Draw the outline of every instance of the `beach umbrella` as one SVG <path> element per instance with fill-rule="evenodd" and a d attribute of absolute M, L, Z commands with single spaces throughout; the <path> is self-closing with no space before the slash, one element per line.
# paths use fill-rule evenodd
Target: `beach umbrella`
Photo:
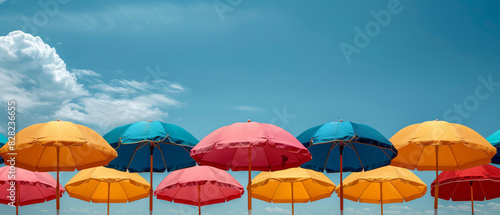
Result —
<path fill-rule="evenodd" d="M 47 173 L 43 172 L 34 172 L 20 168 L 13 168 L 13 166 L 5 166 L 0 168 L 0 203 L 5 204 L 9 204 L 16 207 L 16 215 L 18 214 L 19 206 L 22 206 L 40 203 L 52 200 L 56 198 L 56 189 L 57 183 L 55 179 Z M 59 184 L 59 195 L 63 194 L 65 190 Z M 14 179 L 11 175 L 15 175 Z"/>
<path fill-rule="evenodd" d="M 340 120 L 340 122 L 331 122 L 310 128 L 302 133 L 296 138 L 314 155 L 312 160 L 302 165 L 302 167 L 322 172 L 333 173 L 340 172 L 340 206 L 341 214 L 343 214 L 343 189 L 342 184 L 343 176 L 343 172 L 353 172 L 366 171 L 391 164 L 391 160 L 397 155 L 397 151 L 387 139 L 375 129 L 366 125 Z"/>
<path fill-rule="evenodd" d="M 460 201 L 471 201 L 472 210 L 472 214 L 474 214 L 474 201 L 481 201 L 493 199 L 500 197 L 500 169 L 491 165 L 483 165 L 467 169 L 452 171 L 444 171 L 439 174 L 437 181 L 439 181 L 439 188 L 438 197 L 445 200 Z M 435 191 L 436 179 L 431 186 L 431 195 L 435 197 Z"/>
<path fill-rule="evenodd" d="M 105 134 L 104 137 L 112 147 L 116 149 L 119 155 L 117 158 L 109 163 L 108 167 L 123 171 L 138 172 L 146 172 L 150 173 L 150 184 L 151 184 L 149 204 L 150 214 L 152 214 L 153 206 L 153 173 L 159 173 L 168 172 L 196 165 L 196 163 L 190 156 L 190 149 L 199 142 L 196 138 L 184 129 L 176 125 L 151 120 L 149 121 L 140 121 L 118 127 Z"/>
<path fill-rule="evenodd" d="M 272 203 L 292 203 L 292 215 L 294 214 L 294 203 L 306 203 L 330 197 L 335 188 L 335 184 L 327 177 L 323 173 L 298 167 L 272 172 L 262 172 L 255 177 L 252 181 L 252 197 L 261 200 Z"/>
<path fill-rule="evenodd" d="M 100 203 L 107 203 L 107 214 L 109 215 L 109 203 L 126 203 L 149 197 L 150 184 L 142 177 L 139 174 L 119 171 L 114 169 L 103 167 L 96 167 L 83 170 L 76 174 L 65 186 L 66 190 L 71 197 L 89 202 Z"/>
<path fill-rule="evenodd" d="M 244 189 L 238 181 L 228 173 L 222 170 L 208 166 L 196 166 L 188 168 L 175 171 L 169 174 L 160 184 L 155 191 L 154 194 L 157 198 L 173 202 L 191 205 L 198 206 L 199 214 L 201 215 L 201 206 L 226 202 L 240 197 L 244 194 Z"/>
<path fill-rule="evenodd" d="M 424 196 L 427 190 L 426 184 L 419 178 L 409 170 L 403 168 L 391 166 L 384 166 L 370 171 L 356 172 L 351 173 L 343 182 L 344 194 L 344 198 L 357 202 L 381 204 L 381 214 L 383 214 L 383 204 L 407 202 Z M 336 190 L 338 197 L 340 195 L 338 186 Z"/>
<path fill-rule="evenodd" d="M 0 148 L 2 148 L 8 141 L 8 139 L 4 136 L 1 134 L 0 135 Z M 4 161 L 2 157 L 0 157 L 0 164 L 4 163 Z"/>
<path fill-rule="evenodd" d="M 436 178 L 438 178 L 438 171 L 454 171 L 473 167 L 490 163 L 492 158 L 496 153 L 496 149 L 485 139 L 475 131 L 463 125 L 451 123 L 435 120 L 411 125 L 402 129 L 395 134 L 390 140 L 399 152 L 397 157 L 393 159 L 391 165 L 398 166 L 413 170 L 416 169 L 420 171 L 431 170 L 436 172 Z M 436 195 L 434 202 L 434 208 L 435 214 L 437 214 L 438 198 Z M 439 193 L 439 180 L 436 186 L 436 193 Z"/>
<path fill-rule="evenodd" d="M 491 163 L 498 164 L 500 164 L 500 150 L 498 150 L 500 147 L 500 130 L 498 130 L 498 131 L 494 133 L 487 138 L 487 141 L 491 143 L 497 150 L 496 156 L 495 154 L 493 158 L 492 157 Z"/>
<path fill-rule="evenodd" d="M 264 171 L 272 171 L 285 169 L 293 167 L 297 167 L 311 159 L 311 155 L 308 150 L 289 133 L 281 128 L 271 124 L 253 122 L 236 123 L 219 128 L 202 139 L 191 151 L 191 156 L 201 165 L 207 165 L 226 170 L 232 169 L 234 171 L 248 171 L 248 184 L 247 188 L 248 198 L 248 213 L 251 214 L 251 170 Z"/>
<path fill-rule="evenodd" d="M 42 172 L 57 171 L 57 184 L 56 189 L 59 189 L 59 171 L 69 171 L 80 170 L 97 166 L 107 165 L 113 159 L 117 156 L 116 152 L 98 133 L 87 127 L 67 121 L 61 121 L 57 120 L 33 125 L 25 128 L 15 135 L 15 141 L 14 150 L 12 151 L 7 147 L 0 148 L 0 154 L 5 160 L 9 160 L 10 156 L 15 156 L 15 166 L 29 170 Z M 60 210 L 59 192 L 56 192 L 56 201 L 57 215 Z"/>

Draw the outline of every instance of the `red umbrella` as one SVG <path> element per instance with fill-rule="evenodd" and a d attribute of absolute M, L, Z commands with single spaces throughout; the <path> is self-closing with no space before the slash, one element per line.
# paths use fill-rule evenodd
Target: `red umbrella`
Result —
<path fill-rule="evenodd" d="M 225 171 L 208 166 L 196 166 L 175 171 L 169 174 L 158 186 L 154 193 L 158 199 L 161 199 L 173 202 L 197 206 L 199 210 L 199 214 L 201 214 L 201 206 L 212 204 L 221 203 L 242 197 L 245 189 L 239 184 L 235 178 Z"/>
<path fill-rule="evenodd" d="M 201 165 L 208 165 L 227 170 L 231 169 L 234 171 L 248 171 L 248 211 L 251 215 L 251 170 L 266 171 L 272 171 L 285 169 L 299 166 L 311 159 L 311 155 L 307 149 L 292 135 L 281 128 L 274 125 L 262 123 L 252 122 L 249 121 L 245 123 L 235 123 L 231 125 L 220 128 L 208 135 L 198 143 L 195 147 L 191 149 L 191 156 Z"/>
<path fill-rule="evenodd" d="M 5 166 L 0 168 L 0 203 L 7 204 L 14 202 L 16 206 L 16 214 L 18 214 L 18 207 L 32 204 L 41 203 L 52 200 L 56 198 L 56 187 L 57 181 L 47 173 L 43 172 L 34 172 L 17 167 L 15 169 L 10 166 Z M 61 185 L 59 185 L 60 195 L 65 191 Z M 15 179 L 8 178 L 13 176 L 9 172 L 15 173 Z M 11 199 L 11 196 L 16 198 Z"/>
<path fill-rule="evenodd" d="M 444 171 L 438 176 L 439 184 L 439 189 L 438 198 L 455 201 L 471 201 L 472 207 L 472 215 L 474 212 L 473 201 L 481 201 L 488 200 L 500 197 L 500 169 L 489 164 L 487 165 L 479 166 L 463 170 L 451 171 Z M 436 179 L 431 185 L 431 195 L 434 196 Z"/>

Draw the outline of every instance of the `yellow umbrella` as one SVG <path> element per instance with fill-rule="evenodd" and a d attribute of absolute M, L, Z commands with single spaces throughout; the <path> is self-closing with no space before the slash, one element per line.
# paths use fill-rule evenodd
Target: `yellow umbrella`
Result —
<path fill-rule="evenodd" d="M 473 130 L 463 125 L 445 122 L 446 121 L 429 121 L 408 126 L 397 132 L 390 140 L 398 151 L 398 155 L 392 161 L 391 165 L 398 166 L 410 169 L 425 170 L 435 170 L 437 179 L 439 170 L 444 171 L 454 171 L 473 167 L 490 163 L 492 158 L 496 153 L 496 148 L 491 145 L 486 139 Z M 438 199 L 436 194 L 434 204 L 435 214 L 437 214 Z M 436 185 L 436 193 L 439 191 L 439 182 Z"/>
<path fill-rule="evenodd" d="M 94 168 L 86 169 L 77 174 L 65 185 L 65 189 L 71 197 L 94 203 L 107 203 L 107 214 L 109 215 L 109 203 L 123 203 L 135 201 L 149 196 L 150 184 L 142 177 L 136 173 L 122 172 L 114 169 L 103 167 L 98 167 Z"/>
<path fill-rule="evenodd" d="M 39 124 L 32 125 L 22 130 L 15 135 L 15 145 L 11 148 L 6 145 L 0 149 L 0 154 L 6 161 L 15 156 L 15 166 L 29 170 L 42 172 L 57 171 L 56 201 L 57 215 L 60 211 L 59 190 L 59 171 L 70 171 L 79 170 L 92 167 L 106 165 L 117 156 L 116 152 L 98 133 L 87 127 L 70 122 L 57 120 Z"/>
<path fill-rule="evenodd" d="M 353 172 L 343 180 L 344 198 L 357 202 L 372 203 L 381 204 L 381 214 L 383 214 L 383 204 L 394 203 L 407 202 L 424 196 L 427 190 L 425 183 L 409 170 L 403 168 L 391 166 L 387 166 L 364 172 Z M 338 196 L 340 196 L 340 187 L 337 187 L 336 191 Z"/>
<path fill-rule="evenodd" d="M 294 212 L 294 202 L 305 203 L 314 201 L 325 198 L 330 197 L 336 186 L 331 180 L 322 173 L 311 170 L 298 167 L 272 172 L 262 172 L 255 177 L 252 181 L 251 189 L 252 191 L 252 197 L 258 199 L 269 202 L 278 203 L 292 203 L 292 215 Z"/>

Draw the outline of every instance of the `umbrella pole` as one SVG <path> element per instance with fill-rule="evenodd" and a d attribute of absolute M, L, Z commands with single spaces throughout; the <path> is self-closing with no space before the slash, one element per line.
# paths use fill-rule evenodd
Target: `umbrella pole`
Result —
<path fill-rule="evenodd" d="M 151 184 L 150 189 L 149 195 L 150 195 L 149 203 L 149 207 L 150 215 L 154 214 L 153 213 L 153 153 L 154 149 L 153 142 L 151 142 L 150 149 L 150 186 Z"/>
<path fill-rule="evenodd" d="M 252 201 L 251 181 L 251 152 L 252 148 L 250 147 L 248 147 L 248 185 L 247 189 L 248 197 L 248 215 L 251 215 L 252 213 Z"/>
<path fill-rule="evenodd" d="M 109 211 L 110 201 L 110 183 L 108 183 L 108 190 L 107 205 L 107 215 L 109 215 Z"/>
<path fill-rule="evenodd" d="M 293 192 L 294 194 L 293 189 L 293 181 L 291 184 L 291 193 L 292 207 L 292 215 L 294 215 L 294 197 Z"/>
<path fill-rule="evenodd" d="M 60 187 L 59 178 L 59 160 L 60 160 L 59 156 L 60 152 L 60 148 L 58 147 L 56 147 L 56 154 L 57 168 L 56 166 L 57 176 L 56 193 L 56 205 L 57 215 L 61 214 L 60 213 L 60 190 L 59 185 Z"/>
<path fill-rule="evenodd" d="M 474 207 L 473 192 L 473 181 L 470 181 L 471 198 L 472 215 L 474 215 Z"/>
<path fill-rule="evenodd" d="M 382 190 L 383 186 L 383 183 L 380 183 L 380 199 L 381 211 L 381 215 L 383 215 L 383 194 L 382 192 L 383 188 Z"/>
<path fill-rule="evenodd" d="M 435 146 L 436 164 L 436 182 L 435 191 L 434 208 L 434 214 L 437 215 L 438 203 L 439 187 L 438 170 L 438 154 L 439 150 L 438 146 Z"/>
<path fill-rule="evenodd" d="M 201 188 L 199 184 L 197 185 L 198 189 L 198 203 L 199 215 L 201 215 Z"/>
<path fill-rule="evenodd" d="M 343 208 L 344 210 L 343 203 L 343 182 L 342 184 L 343 178 L 343 151 L 344 145 L 343 147 L 343 143 L 341 140 L 339 149 L 340 153 L 340 211 L 341 209 L 340 214 L 343 215 Z"/>

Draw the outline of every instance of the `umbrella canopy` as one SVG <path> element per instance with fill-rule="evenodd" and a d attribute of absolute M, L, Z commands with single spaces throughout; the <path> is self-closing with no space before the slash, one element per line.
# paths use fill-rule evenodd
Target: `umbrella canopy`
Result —
<path fill-rule="evenodd" d="M 352 173 L 343 181 L 344 197 L 350 200 L 357 202 L 372 203 L 381 204 L 381 212 L 383 215 L 383 204 L 394 203 L 407 202 L 424 196 L 427 190 L 427 186 L 423 181 L 410 171 L 403 168 L 391 166 L 387 166 L 364 172 L 356 172 Z M 340 191 L 338 186 L 336 190 L 339 197 L 340 195 Z"/>
<path fill-rule="evenodd" d="M 160 184 L 154 192 L 158 199 L 161 199 L 173 202 L 197 206 L 199 207 L 199 212 L 201 215 L 201 206 L 212 204 L 221 203 L 242 197 L 245 189 L 228 173 L 222 170 L 208 166 L 196 166 L 171 172 Z"/>
<path fill-rule="evenodd" d="M 473 130 L 465 126 L 438 120 L 434 121 L 429 121 L 408 126 L 399 131 L 390 139 L 399 153 L 397 157 L 393 159 L 391 165 L 398 166 L 410 169 L 425 170 L 435 170 L 437 179 L 439 170 L 450 171 L 469 168 L 490 163 L 491 159 L 496 153 L 496 149 L 485 139 Z M 436 215 L 437 211 L 438 200 L 436 195 L 434 207 Z M 436 184 L 436 192 L 439 193 L 439 183 Z"/>
<path fill-rule="evenodd" d="M 119 152 L 119 157 L 109 163 L 108 167 L 123 171 L 138 172 L 150 172 L 150 182 L 152 185 L 152 173 L 157 172 L 172 171 L 196 165 L 196 163 L 190 156 L 190 149 L 197 144 L 198 140 L 192 135 L 181 127 L 171 124 L 164 123 L 159 121 L 141 121 L 121 126 L 116 128 L 104 135 L 104 138 Z M 150 193 L 150 213 L 152 213 L 153 203 L 153 189 L 151 186 Z"/>
<path fill-rule="evenodd" d="M 1 148 L 8 142 L 8 138 L 7 138 L 1 134 L 0 135 L 0 148 Z M 2 157 L 0 157 L 0 164 L 4 163 L 4 161 Z"/>
<path fill-rule="evenodd" d="M 293 203 L 304 203 L 330 197 L 335 188 L 335 184 L 327 177 L 323 173 L 298 167 L 272 172 L 262 172 L 255 177 L 252 181 L 252 197 L 258 199 L 269 202 L 280 203 L 292 203 L 292 215 L 294 211 Z"/>
<path fill-rule="evenodd" d="M 497 151 L 496 155 L 492 158 L 491 162 L 496 164 L 500 164 L 500 149 L 499 151 L 500 145 L 500 130 L 498 130 L 498 131 L 494 133 L 487 138 L 487 141 L 491 143 L 497 150 Z"/>
<path fill-rule="evenodd" d="M 252 122 L 249 121 L 245 123 L 235 123 L 231 125 L 222 127 L 211 133 L 201 140 L 191 151 L 191 156 L 201 165 L 208 165 L 227 170 L 240 171 L 248 170 L 248 189 L 250 188 L 251 180 L 251 170 L 268 171 L 280 170 L 293 167 L 297 167 L 311 159 L 311 155 L 308 150 L 289 133 L 281 128 L 271 124 Z M 249 214 L 251 214 L 251 189 L 248 192 L 248 200 Z"/>
<path fill-rule="evenodd" d="M 149 196 L 150 184 L 142 177 L 139 174 L 135 173 L 124 172 L 104 167 L 97 167 L 93 168 L 87 169 L 81 171 L 72 178 L 65 186 L 68 193 L 71 197 L 90 202 L 91 201 L 95 203 L 108 203 L 108 209 L 107 213 L 109 214 L 109 203 L 123 203 L 135 201 Z"/>
<path fill-rule="evenodd" d="M 302 165 L 302 167 L 319 171 L 325 171 L 329 173 L 336 172 L 340 172 L 340 204 L 341 214 L 343 211 L 343 190 L 342 186 L 343 172 L 369 170 L 390 164 L 392 159 L 397 156 L 397 151 L 390 142 L 381 133 L 369 126 L 342 120 L 339 122 L 331 122 L 321 125 L 313 127 L 300 134 L 297 138 L 303 145 L 309 149 L 313 156 L 312 160 Z"/>
<path fill-rule="evenodd" d="M 6 161 L 10 157 L 9 153 L 15 153 L 16 166 L 33 171 L 39 171 L 44 172 L 53 171 L 57 171 L 57 185 L 59 185 L 59 171 L 74 171 L 97 166 L 106 165 L 117 156 L 116 152 L 98 133 L 87 127 L 70 122 L 57 120 L 44 123 L 36 124 L 25 128 L 15 135 L 15 140 L 14 151 L 10 151 L 9 147 L 1 147 L 0 154 Z M 57 213 L 59 214 L 60 205 L 58 192 L 56 192 L 56 203 Z M 56 185 L 56 190 L 60 187 Z"/>
<path fill-rule="evenodd" d="M 438 197 L 442 199 L 456 201 L 471 201 L 472 207 L 472 214 L 474 214 L 473 201 L 481 201 L 488 200 L 500 197 L 500 169 L 491 165 L 483 165 L 463 170 L 451 171 L 444 171 L 440 173 L 437 180 L 439 181 L 439 188 Z M 431 195 L 435 197 L 435 191 L 436 179 L 432 184 Z"/>
<path fill-rule="evenodd" d="M 56 189 L 57 183 L 55 179 L 47 173 L 41 172 L 34 172 L 20 168 L 15 168 L 15 179 L 10 179 L 11 174 L 8 172 L 12 171 L 10 166 L 5 166 L 0 168 L 0 203 L 7 204 L 15 202 L 16 208 L 16 215 L 18 212 L 18 207 L 21 206 L 41 203 L 52 200 L 56 198 Z M 15 190 L 15 199 L 9 199 L 10 194 L 13 189 Z M 59 191 L 61 196 L 65 190 L 59 184 Z M 13 180 L 15 183 L 14 187 L 10 184 Z"/>

